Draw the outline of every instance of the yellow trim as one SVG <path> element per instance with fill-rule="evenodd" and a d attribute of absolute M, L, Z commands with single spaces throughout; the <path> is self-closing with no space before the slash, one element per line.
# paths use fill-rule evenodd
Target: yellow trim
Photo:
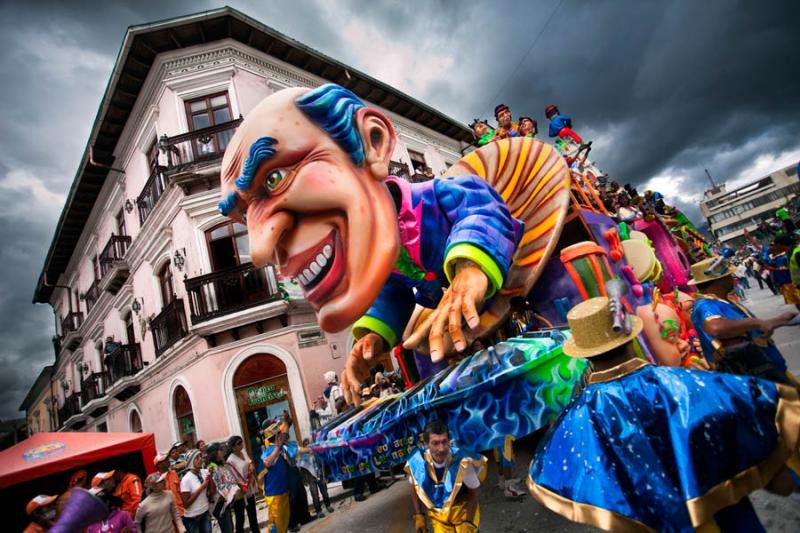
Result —
<path fill-rule="evenodd" d="M 718 484 L 703 495 L 687 501 L 687 507 L 694 527 L 698 527 L 708 521 L 713 519 L 713 515 L 720 510 L 735 503 L 748 494 L 765 486 L 785 466 L 787 461 L 798 448 L 800 441 L 800 401 L 797 390 L 791 387 L 775 383 L 779 397 L 775 420 L 780 440 L 775 450 L 766 460 L 739 473 L 731 479 Z"/>
<path fill-rule="evenodd" d="M 592 373 L 589 377 L 589 384 L 601 383 L 615 380 L 625 376 L 645 366 L 651 365 L 649 362 L 638 358 L 632 358 L 607 370 Z"/>
<path fill-rule="evenodd" d="M 447 252 L 444 264 L 444 273 L 451 284 L 455 275 L 456 260 L 461 259 L 466 259 L 476 263 L 487 277 L 490 283 L 490 287 L 485 297 L 487 299 L 494 295 L 503 285 L 503 275 L 495 260 L 489 255 L 481 249 L 469 243 L 460 243 L 450 248 Z"/>
<path fill-rule="evenodd" d="M 370 332 L 375 333 L 382 337 L 389 347 L 395 346 L 398 340 L 398 335 L 388 324 L 377 318 L 366 315 L 364 315 L 353 324 L 351 331 L 354 338 L 358 340 Z"/>
<path fill-rule="evenodd" d="M 562 170 L 562 169 L 558 164 L 554 164 L 552 167 L 539 182 L 533 192 L 529 195 L 528 199 L 524 202 L 521 207 L 514 212 L 516 213 L 522 213 L 528 206 L 533 200 L 538 193 L 553 177 L 556 173 Z"/>
<path fill-rule="evenodd" d="M 533 253 L 517 262 L 518 265 L 523 266 L 527 266 L 541 259 L 545 252 L 546 248 L 542 248 L 538 249 Z"/>
<path fill-rule="evenodd" d="M 487 176 L 486 170 L 480 158 L 477 154 L 477 151 L 472 151 L 462 158 L 462 161 L 472 167 L 476 174 L 483 177 Z"/>
<path fill-rule="evenodd" d="M 631 532 L 637 533 L 642 532 L 655 532 L 655 530 L 638 521 L 596 506 L 572 501 L 551 491 L 543 486 L 536 484 L 528 475 L 527 482 L 527 487 L 533 498 L 552 511 L 572 521 L 589 525 L 605 530 L 624 533 Z"/>

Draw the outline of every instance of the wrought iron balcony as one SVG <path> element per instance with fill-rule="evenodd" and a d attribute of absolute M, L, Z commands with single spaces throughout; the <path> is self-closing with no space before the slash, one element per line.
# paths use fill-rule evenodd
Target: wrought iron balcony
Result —
<path fill-rule="evenodd" d="M 131 237 L 122 235 L 112 235 L 100 255 L 99 259 L 101 274 L 101 288 L 115 295 L 127 279 L 129 275 L 129 268 L 125 260 L 125 256 L 131 243 Z"/>
<path fill-rule="evenodd" d="M 234 120 L 171 137 L 163 136 L 159 139 L 159 149 L 167 155 L 167 170 L 179 170 L 193 163 L 206 162 L 221 158 L 228 144 L 236 129 L 243 119 L 241 117 Z"/>
<path fill-rule="evenodd" d="M 73 311 L 64 317 L 61 324 L 62 328 L 62 347 L 71 350 L 75 349 L 80 343 L 81 337 L 78 333 L 80 327 L 83 321 L 83 313 L 77 311 Z"/>
<path fill-rule="evenodd" d="M 183 301 L 180 299 L 175 299 L 165 306 L 160 314 L 153 318 L 150 324 L 154 339 L 156 358 L 162 354 L 179 340 L 187 335 L 188 331 L 185 314 Z"/>
<path fill-rule="evenodd" d="M 93 400 L 103 397 L 105 395 L 104 380 L 104 373 L 100 372 L 96 372 L 91 374 L 85 379 L 81 381 L 81 392 L 80 390 L 81 405 L 84 407 Z"/>
<path fill-rule="evenodd" d="M 129 376 L 133 376 L 143 369 L 143 364 L 140 347 L 138 343 L 122 345 L 117 344 L 115 349 L 104 357 L 104 364 L 107 370 L 106 376 L 108 389 L 113 387 L 115 383 L 124 378 Z"/>
<path fill-rule="evenodd" d="M 84 300 L 86 304 L 87 312 L 87 317 L 91 310 L 96 304 L 100 297 L 101 293 L 99 286 L 99 280 L 95 279 L 89 287 L 84 295 Z"/>
<path fill-rule="evenodd" d="M 186 279 L 185 284 L 190 301 L 191 321 L 195 324 L 261 304 L 280 299 L 280 294 L 268 280 L 274 278 L 274 274 L 270 276 L 272 267 L 262 268 L 256 268 L 250 262 L 235 267 L 192 278 Z"/>
<path fill-rule="evenodd" d="M 167 188 L 167 180 L 163 173 L 164 167 L 157 167 L 152 173 L 142 190 L 136 202 L 138 207 L 140 224 L 143 224 L 155 208 L 159 200 Z"/>
<path fill-rule="evenodd" d="M 63 427 L 69 418 L 80 413 L 80 399 L 78 393 L 74 393 L 65 398 L 64 405 L 58 409 L 59 421 L 60 425 Z"/>

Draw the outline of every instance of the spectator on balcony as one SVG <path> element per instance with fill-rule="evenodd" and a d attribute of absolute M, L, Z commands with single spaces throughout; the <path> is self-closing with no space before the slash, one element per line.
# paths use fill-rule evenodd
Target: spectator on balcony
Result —
<path fill-rule="evenodd" d="M 121 346 L 121 344 L 115 341 L 113 336 L 111 335 L 106 337 L 104 348 L 104 364 L 108 369 L 108 374 L 110 382 L 113 383 L 122 377 L 119 365 L 115 365 L 114 359 L 112 356 Z"/>

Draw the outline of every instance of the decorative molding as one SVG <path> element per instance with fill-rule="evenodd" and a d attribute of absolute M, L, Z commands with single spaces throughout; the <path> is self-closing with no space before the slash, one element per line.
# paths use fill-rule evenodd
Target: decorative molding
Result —
<path fill-rule="evenodd" d="M 202 336 L 206 336 L 249 324 L 284 314 L 288 312 L 289 304 L 282 300 L 278 300 L 233 313 L 228 314 L 190 326 L 190 331 Z"/>

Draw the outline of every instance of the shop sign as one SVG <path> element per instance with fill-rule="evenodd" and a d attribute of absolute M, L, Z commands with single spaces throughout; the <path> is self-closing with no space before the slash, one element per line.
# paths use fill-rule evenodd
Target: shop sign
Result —
<path fill-rule="evenodd" d="M 246 390 L 248 405 L 251 406 L 274 400 L 283 398 L 286 393 L 282 390 L 277 390 L 277 385 L 263 385 L 249 388 Z"/>

